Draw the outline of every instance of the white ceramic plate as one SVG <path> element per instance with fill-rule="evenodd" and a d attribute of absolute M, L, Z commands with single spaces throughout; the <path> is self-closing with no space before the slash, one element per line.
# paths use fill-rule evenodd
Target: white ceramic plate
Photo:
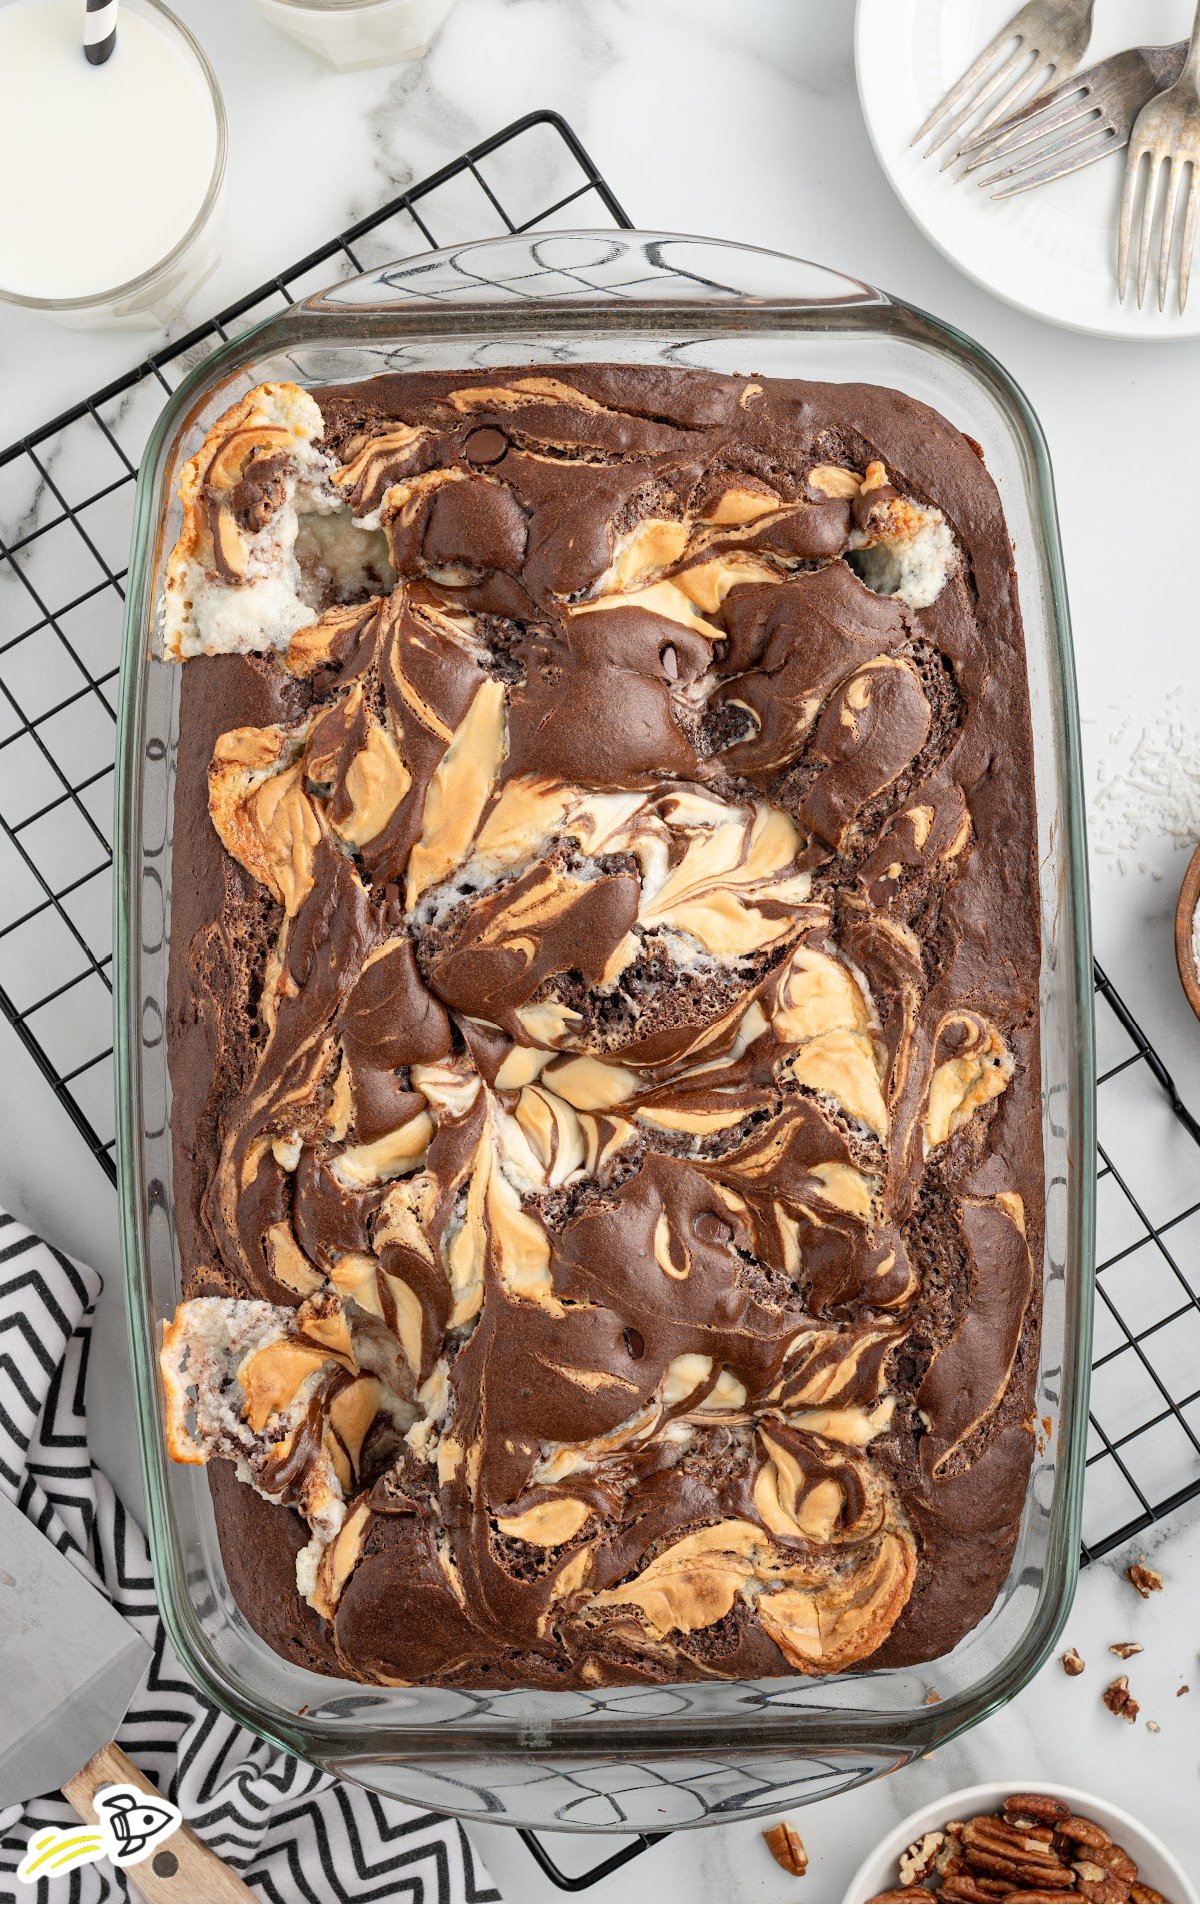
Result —
<path fill-rule="evenodd" d="M 1123 180 L 1124 153 L 1113 154 L 1071 176 L 1006 201 L 994 201 L 971 181 L 956 182 L 939 168 L 944 153 L 922 160 L 909 142 L 926 114 L 1016 10 L 1017 0 L 857 0 L 856 50 L 859 93 L 870 136 L 889 180 L 914 221 L 946 256 L 986 289 L 1029 313 L 1069 328 L 1115 338 L 1169 340 L 1200 337 L 1200 288 L 1195 281 L 1187 313 L 1180 317 L 1173 274 L 1166 310 L 1161 316 L 1148 288 L 1146 307 L 1139 312 L 1131 289 L 1122 307 L 1115 289 L 1116 226 Z M 1083 66 L 1133 44 L 1165 43 L 1187 38 L 1194 10 L 1192 0 L 1111 0 L 1096 9 L 1096 27 Z"/>
<path fill-rule="evenodd" d="M 956 1791 L 917 1810 L 893 1830 L 863 1862 L 844 1895 L 844 1905 L 855 1905 L 897 1885 L 899 1855 L 916 1839 L 950 1821 L 998 1809 L 1011 1793 L 1032 1791 L 1060 1798 L 1078 1815 L 1091 1818 L 1105 1827 L 1114 1841 L 1125 1848 L 1138 1865 L 1140 1880 L 1178 1905 L 1196 1900 L 1196 1892 L 1184 1868 L 1157 1836 L 1121 1808 L 1081 1790 L 1036 1779 L 1024 1785 L 1017 1781 L 981 1785 Z"/>

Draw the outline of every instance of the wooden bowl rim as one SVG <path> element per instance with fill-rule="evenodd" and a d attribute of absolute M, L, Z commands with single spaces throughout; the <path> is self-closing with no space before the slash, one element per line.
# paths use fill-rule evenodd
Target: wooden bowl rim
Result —
<path fill-rule="evenodd" d="M 1200 899 L 1200 844 L 1189 861 L 1183 878 L 1175 914 L 1175 949 L 1177 966 L 1183 989 L 1194 1014 L 1200 1020 L 1200 977 L 1193 949 L 1193 936 L 1196 910 Z"/>

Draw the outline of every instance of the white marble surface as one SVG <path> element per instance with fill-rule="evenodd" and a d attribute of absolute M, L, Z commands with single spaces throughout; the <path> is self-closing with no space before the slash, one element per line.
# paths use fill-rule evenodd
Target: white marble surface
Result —
<path fill-rule="evenodd" d="M 1112 345 L 1058 333 L 997 303 L 956 274 L 904 219 L 870 152 L 853 89 L 851 0 L 543 0 L 462 0 L 430 57 L 420 65 L 340 78 L 270 32 L 243 0 L 175 0 L 217 65 L 231 114 L 231 191 L 223 265 L 191 319 L 234 297 L 489 131 L 534 106 L 555 105 L 572 121 L 634 217 L 645 225 L 732 237 L 810 256 L 884 285 L 962 326 L 994 351 L 1024 385 L 1047 429 L 1056 465 L 1076 631 L 1090 794 L 1111 778 L 1112 731 L 1156 732 L 1169 710 L 1200 763 L 1200 677 L 1190 556 L 1194 509 L 1186 424 L 1200 403 L 1200 349 Z M 1085 1677 L 1068 1682 L 1053 1663 L 1009 1710 L 903 1775 L 809 1810 L 799 1820 L 814 1863 L 801 1885 L 777 1872 L 752 1825 L 675 1836 L 596 1891 L 599 1898 L 677 1900 L 836 1898 L 866 1843 L 927 1796 L 985 1777 L 1054 1778 L 1108 1793 L 1155 1825 L 1200 1877 L 1200 1667 L 1194 1618 L 1200 1574 L 1200 1514 L 1194 1509 L 1154 1537 L 1168 1592 L 1145 1607 L 1117 1576 L 1125 1556 L 1086 1573 L 1067 1634 L 1089 1662 Z M 0 1028 L 0 1196 L 58 1244 L 98 1263 L 109 1279 L 99 1318 L 90 1405 L 97 1454 L 131 1496 L 136 1494 L 112 1193 L 7 1027 Z M 1161 812 L 1151 811 L 1143 837 L 1125 858 L 1096 854 L 1093 869 L 1097 950 L 1170 1059 L 1187 1094 L 1200 1102 L 1200 1034 L 1174 979 L 1170 919 L 1185 857 Z M 158 339 L 72 335 L 0 306 L 0 443 L 121 372 Z M 1161 1733 L 1123 1726 L 1098 1705 L 1109 1642 L 1145 1639 L 1130 1678 Z M 491 1829 L 477 1835 L 508 1899 L 556 1897 L 513 1836 Z M 597 1846 L 555 1843 L 570 1870 L 594 1862 Z M 1137 0 L 1104 0 L 1129 15 L 1133 39 Z M 1176 1701 L 1175 1687 L 1192 1679 L 1198 1691 Z"/>

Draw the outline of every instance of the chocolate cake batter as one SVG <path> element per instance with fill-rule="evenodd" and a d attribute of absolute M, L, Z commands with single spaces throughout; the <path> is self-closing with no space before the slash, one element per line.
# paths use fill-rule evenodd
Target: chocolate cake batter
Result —
<path fill-rule="evenodd" d="M 163 1345 L 172 1452 L 210 1469 L 226 1568 L 241 1607 L 275 1649 L 305 1665 L 370 1681 L 555 1688 L 831 1671 L 939 1656 L 987 1612 L 1007 1574 L 1030 1471 L 1043 1250 L 1035 827 L 1023 644 L 1006 523 L 977 447 L 931 410 L 895 392 L 657 368 L 574 366 L 393 376 L 318 393 L 264 386 L 217 423 L 183 477 L 184 529 L 169 566 L 163 638 L 184 668 L 175 821 L 170 1024 L 176 1207 L 186 1295 Z"/>

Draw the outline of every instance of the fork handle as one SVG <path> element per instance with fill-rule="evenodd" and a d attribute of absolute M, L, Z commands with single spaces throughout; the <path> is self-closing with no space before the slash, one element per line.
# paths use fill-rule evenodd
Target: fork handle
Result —
<path fill-rule="evenodd" d="M 1187 79 L 1200 86 L 1200 0 L 1198 0 L 1191 37 L 1181 77 Z"/>
<path fill-rule="evenodd" d="M 1154 81 L 1157 90 L 1162 90 L 1176 82 L 1183 73 L 1189 49 L 1189 42 L 1184 40 L 1169 45 L 1149 46 L 1139 49 L 1147 69 Z"/>

